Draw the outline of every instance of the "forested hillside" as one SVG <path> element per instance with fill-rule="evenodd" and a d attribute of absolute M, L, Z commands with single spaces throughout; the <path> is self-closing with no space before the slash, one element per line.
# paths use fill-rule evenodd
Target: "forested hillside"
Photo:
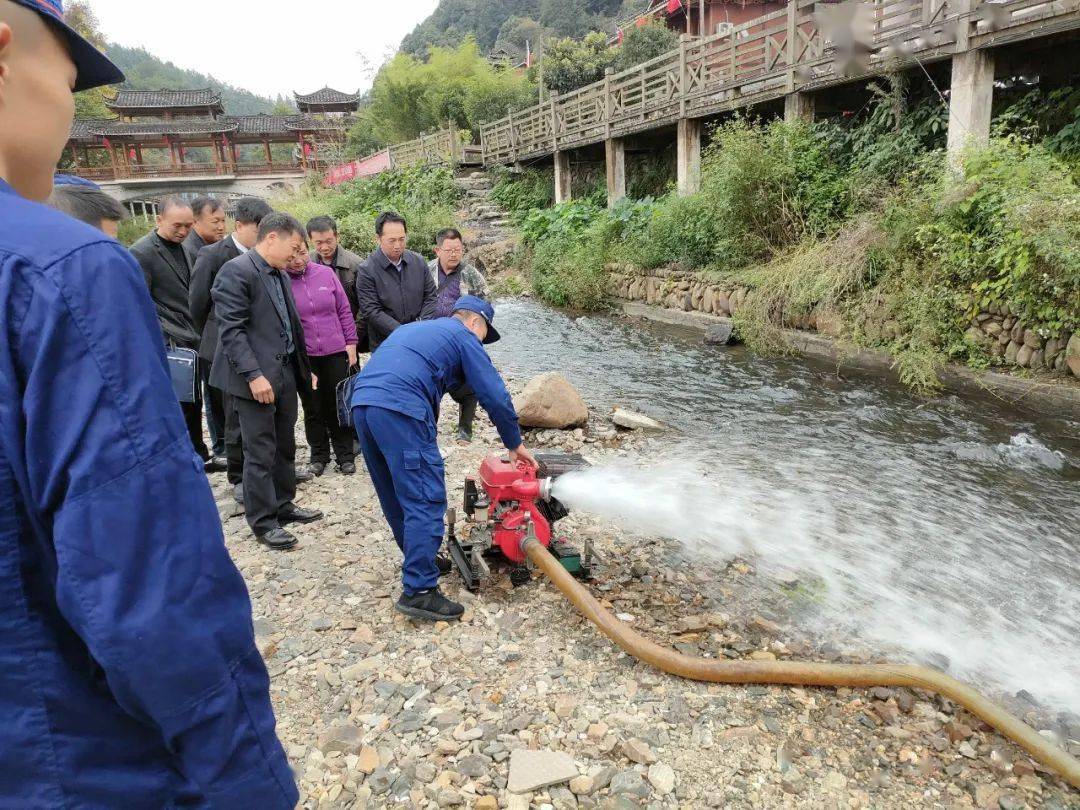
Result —
<path fill-rule="evenodd" d="M 235 87 L 222 82 L 209 75 L 178 67 L 172 63 L 160 59 L 142 48 L 127 47 L 111 43 L 106 46 L 107 53 L 125 73 L 127 80 L 123 87 L 135 89 L 197 89 L 209 86 L 221 92 L 223 105 L 229 114 L 252 114 L 273 112 L 275 101 Z M 279 103 L 287 100 L 279 99 Z"/>
<path fill-rule="evenodd" d="M 527 39 L 534 47 L 540 36 L 580 37 L 591 30 L 613 31 L 616 19 L 641 11 L 648 5 L 647 0 L 441 0 L 436 10 L 403 39 L 402 50 L 422 57 L 431 45 L 456 46 L 465 35 L 472 34 L 483 51 L 490 51 L 498 45 L 522 49 Z"/>

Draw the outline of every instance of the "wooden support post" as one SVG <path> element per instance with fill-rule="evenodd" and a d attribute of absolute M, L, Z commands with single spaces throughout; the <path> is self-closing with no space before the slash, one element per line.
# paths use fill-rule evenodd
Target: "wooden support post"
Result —
<path fill-rule="evenodd" d="M 646 69 L 644 64 L 642 64 L 639 70 L 640 74 L 640 80 L 639 87 L 640 97 L 639 101 L 640 107 L 640 120 L 645 122 L 646 116 Z"/>
<path fill-rule="evenodd" d="M 143 159 L 141 149 L 141 143 L 136 143 L 134 149 L 135 149 L 136 163 L 141 166 L 143 165 Z"/>
<path fill-rule="evenodd" d="M 693 194 L 700 190 L 701 174 L 701 121 L 693 119 L 686 118 L 678 120 L 677 131 L 677 192 L 681 197 Z"/>
<path fill-rule="evenodd" d="M 607 200 L 609 208 L 626 197 L 626 163 L 625 140 L 621 138 L 610 138 L 605 141 Z"/>
<path fill-rule="evenodd" d="M 550 94 L 550 118 L 551 124 L 552 146 L 553 152 L 558 153 L 558 112 L 557 108 L 559 96 L 559 92 L 553 90 Z"/>
<path fill-rule="evenodd" d="M 556 150 L 553 155 L 554 163 L 555 203 L 561 203 L 571 199 L 572 191 L 572 181 L 569 152 Z"/>
<path fill-rule="evenodd" d="M 788 93 L 785 97 L 784 120 L 788 122 L 802 121 L 813 122 L 815 111 L 814 97 L 811 93 L 802 91 Z"/>
<path fill-rule="evenodd" d="M 994 55 L 987 50 L 972 50 L 953 55 L 947 139 L 947 151 L 950 164 L 955 168 L 959 168 L 965 150 L 972 145 L 982 145 L 989 142 L 995 66 Z"/>
<path fill-rule="evenodd" d="M 509 158 L 513 161 L 517 161 L 517 150 L 518 144 L 514 118 L 513 109 L 509 107 L 507 108 L 508 122 L 508 133 L 510 152 Z M 487 155 L 485 150 L 485 164 Z"/>
<path fill-rule="evenodd" d="M 463 159 L 463 153 L 460 152 L 460 134 L 457 129 L 455 122 L 452 119 L 449 123 L 450 162 L 451 169 L 458 167 L 459 162 Z"/>
<path fill-rule="evenodd" d="M 270 166 L 272 163 L 272 156 L 269 138 L 264 138 L 263 142 L 264 148 L 264 155 L 267 166 Z M 302 152 L 302 145 L 301 150 Z"/>
<path fill-rule="evenodd" d="M 796 48 L 797 32 L 797 14 L 798 0 L 790 0 L 787 5 L 787 22 L 785 48 L 785 54 L 788 70 L 788 91 L 792 93 L 795 89 L 794 69 L 797 52 Z"/>
<path fill-rule="evenodd" d="M 606 67 L 604 74 L 604 107 L 603 120 L 605 132 L 605 139 L 611 139 L 613 111 L 613 100 L 611 92 L 611 78 L 614 72 L 613 67 Z"/>
<path fill-rule="evenodd" d="M 679 115 L 681 119 L 686 116 L 686 96 L 690 88 L 690 80 L 688 70 L 688 65 L 687 50 L 692 39 L 689 34 L 680 35 L 679 48 Z"/>

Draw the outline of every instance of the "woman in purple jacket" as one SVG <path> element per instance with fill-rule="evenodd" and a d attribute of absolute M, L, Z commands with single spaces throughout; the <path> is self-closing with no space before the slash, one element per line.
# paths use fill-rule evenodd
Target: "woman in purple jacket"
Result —
<path fill-rule="evenodd" d="M 333 268 L 310 261 L 306 252 L 294 258 L 288 269 L 292 292 L 304 332 L 305 342 L 313 373 L 319 379 L 316 391 L 301 391 L 305 431 L 310 451 L 310 471 L 321 476 L 329 463 L 331 447 L 340 473 L 350 475 L 355 473 L 354 435 L 350 428 L 339 426 L 335 396 L 336 386 L 357 363 L 357 332 L 348 298 Z"/>

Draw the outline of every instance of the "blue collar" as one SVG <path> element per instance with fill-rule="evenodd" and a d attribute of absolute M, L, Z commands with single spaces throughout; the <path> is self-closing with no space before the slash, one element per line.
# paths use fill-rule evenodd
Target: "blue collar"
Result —
<path fill-rule="evenodd" d="M 0 178 L 0 193 L 8 194 L 16 196 L 19 196 L 11 186 L 2 178 Z"/>

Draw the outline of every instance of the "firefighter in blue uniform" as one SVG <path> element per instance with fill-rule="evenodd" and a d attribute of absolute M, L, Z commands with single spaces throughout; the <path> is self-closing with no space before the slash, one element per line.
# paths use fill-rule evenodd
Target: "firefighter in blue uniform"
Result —
<path fill-rule="evenodd" d="M 299 795 L 274 727 L 267 672 L 254 642 L 250 601 L 243 581 L 227 553 L 214 500 L 170 385 L 161 332 L 139 267 L 123 248 L 99 231 L 34 201 L 45 199 L 71 123 L 72 91 L 122 81 L 120 70 L 63 24 L 57 0 L 0 0 L 0 719 L 0 808 L 293 808 Z"/>
<path fill-rule="evenodd" d="M 447 391 L 467 382 L 492 420 L 512 458 L 536 466 L 535 460 L 522 443 L 516 412 L 504 384 L 482 345 L 498 340 L 492 304 L 473 296 L 460 297 L 451 316 L 399 326 L 375 351 L 355 382 L 351 404 L 362 453 L 384 514 L 404 557 L 402 570 L 403 592 L 395 608 L 410 617 L 429 620 L 452 620 L 460 618 L 464 608 L 445 597 L 436 586 L 439 574 L 449 572 L 449 561 L 438 556 L 447 504 L 443 461 L 436 440 L 439 403 Z"/>

